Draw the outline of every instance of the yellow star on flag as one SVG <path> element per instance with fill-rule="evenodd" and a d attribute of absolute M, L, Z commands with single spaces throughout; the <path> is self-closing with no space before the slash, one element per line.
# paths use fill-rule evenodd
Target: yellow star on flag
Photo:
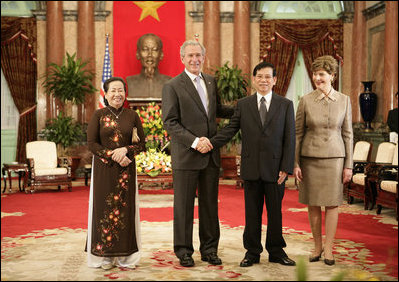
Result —
<path fill-rule="evenodd" d="M 158 7 L 159 8 L 167 2 L 144 1 L 133 1 L 133 3 L 142 9 L 142 13 L 141 13 L 139 21 L 141 21 L 148 16 L 151 16 L 157 20 L 160 21 L 157 11 Z"/>

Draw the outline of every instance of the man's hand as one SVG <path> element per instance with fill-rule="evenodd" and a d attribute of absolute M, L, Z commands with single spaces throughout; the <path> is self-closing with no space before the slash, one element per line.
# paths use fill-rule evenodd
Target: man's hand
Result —
<path fill-rule="evenodd" d="M 206 153 L 213 149 L 213 147 L 211 143 L 208 138 L 205 137 L 201 137 L 197 145 L 196 150 L 197 150 L 202 153 Z"/>
<path fill-rule="evenodd" d="M 279 185 L 284 182 L 284 181 L 286 178 L 288 174 L 286 172 L 282 171 L 280 171 L 279 174 L 279 178 L 277 182 Z"/>

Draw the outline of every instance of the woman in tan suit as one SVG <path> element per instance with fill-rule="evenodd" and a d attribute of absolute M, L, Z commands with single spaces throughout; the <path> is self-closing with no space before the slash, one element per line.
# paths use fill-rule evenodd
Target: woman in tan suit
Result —
<path fill-rule="evenodd" d="M 302 97 L 298 106 L 296 117 L 296 152 L 294 174 L 299 183 L 299 202 L 308 205 L 308 214 L 315 245 L 315 249 L 309 258 L 310 262 L 319 261 L 324 249 L 324 263 L 332 266 L 335 262 L 333 255 L 333 245 L 338 219 L 338 207 L 343 201 L 343 184 L 351 179 L 352 171 L 353 138 L 350 97 L 333 89 L 332 83 L 335 78 L 338 66 L 337 61 L 331 56 L 323 56 L 316 59 L 312 64 L 313 80 L 317 89 Z M 326 235 L 323 249 L 322 234 L 322 217 L 321 206 L 325 206 L 325 229 Z"/>

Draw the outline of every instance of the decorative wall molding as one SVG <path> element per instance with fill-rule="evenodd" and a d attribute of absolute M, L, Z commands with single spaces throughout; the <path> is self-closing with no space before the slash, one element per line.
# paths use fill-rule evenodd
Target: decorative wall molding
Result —
<path fill-rule="evenodd" d="M 263 17 L 264 13 L 260 11 L 261 5 L 260 1 L 250 1 L 250 18 L 251 22 L 260 22 L 260 21 Z M 194 22 L 203 22 L 203 14 L 204 16 L 203 7 L 203 1 L 192 1 L 193 9 L 193 11 L 190 11 L 189 14 L 193 19 Z M 228 11 L 220 11 L 220 22 L 223 23 L 233 23 L 234 21 L 234 12 Z"/>
<path fill-rule="evenodd" d="M 384 1 L 380 1 L 380 2 L 362 11 L 362 12 L 365 17 L 367 21 L 381 14 L 385 13 L 385 3 Z"/>
<path fill-rule="evenodd" d="M 354 2 L 352 1 L 342 1 L 343 5 L 343 11 L 337 15 L 345 23 L 353 23 L 354 13 Z"/>
<path fill-rule="evenodd" d="M 95 21 L 105 21 L 107 16 L 111 13 L 110 11 L 106 11 L 105 8 L 105 1 L 95 1 L 95 8 L 94 17 Z M 37 20 L 46 21 L 46 14 L 47 6 L 46 1 L 36 1 L 36 5 L 37 9 L 36 10 L 32 10 L 32 14 L 35 16 Z M 76 10 L 63 10 L 64 20 L 65 21 L 77 21 L 78 15 L 78 11 Z"/>

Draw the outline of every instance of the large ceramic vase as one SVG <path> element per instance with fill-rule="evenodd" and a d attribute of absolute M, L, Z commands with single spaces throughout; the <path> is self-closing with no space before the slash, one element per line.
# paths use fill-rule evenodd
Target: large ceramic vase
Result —
<path fill-rule="evenodd" d="M 365 131 L 372 131 L 371 123 L 375 116 L 377 107 L 377 96 L 376 94 L 372 92 L 372 85 L 375 81 L 362 81 L 362 82 L 364 86 L 364 92 L 361 93 L 359 97 L 359 102 L 361 114 L 365 123 Z"/>

